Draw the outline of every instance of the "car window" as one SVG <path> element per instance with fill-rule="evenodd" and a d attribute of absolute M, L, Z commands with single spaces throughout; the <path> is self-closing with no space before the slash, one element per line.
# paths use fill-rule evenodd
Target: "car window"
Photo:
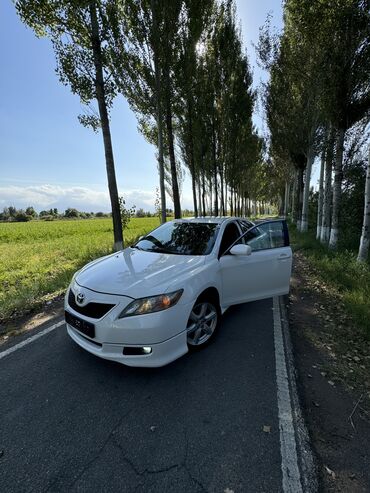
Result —
<path fill-rule="evenodd" d="M 134 247 L 141 250 L 163 253 L 185 255 L 206 255 L 210 253 L 214 245 L 218 231 L 218 225 L 215 223 L 176 222 L 169 222 L 162 225 L 138 241 Z"/>
<path fill-rule="evenodd" d="M 224 231 L 220 246 L 219 253 L 221 256 L 241 235 L 240 230 L 235 222 L 232 222 L 227 225 Z"/>
<path fill-rule="evenodd" d="M 239 224 L 241 228 L 242 232 L 243 233 L 244 233 L 248 230 L 253 227 L 253 223 L 249 221 L 242 219 L 244 220 L 239 220 Z"/>
<path fill-rule="evenodd" d="M 251 230 L 244 236 L 245 243 L 252 247 L 252 251 L 284 247 L 286 243 L 285 242 L 285 235 L 284 231 L 283 222 L 279 221 L 276 221 L 258 225 Z"/>

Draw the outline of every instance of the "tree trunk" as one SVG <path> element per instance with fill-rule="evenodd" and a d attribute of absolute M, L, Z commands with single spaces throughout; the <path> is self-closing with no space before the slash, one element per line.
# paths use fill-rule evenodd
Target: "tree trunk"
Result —
<path fill-rule="evenodd" d="M 329 241 L 330 233 L 330 222 L 331 210 L 332 188 L 332 171 L 333 149 L 334 139 L 333 141 L 333 136 L 331 133 L 331 138 L 329 139 L 326 153 L 325 162 L 325 176 L 324 197 L 323 204 L 322 223 L 320 239 L 321 243 L 326 243 Z"/>
<path fill-rule="evenodd" d="M 297 168 L 297 184 L 296 188 L 295 207 L 295 219 L 298 231 L 299 229 L 300 231 L 301 221 L 302 202 L 303 178 L 303 173 L 304 171 L 302 167 Z"/>
<path fill-rule="evenodd" d="M 221 200 L 221 205 L 220 207 L 221 211 L 221 215 L 225 216 L 225 212 L 224 197 L 224 182 L 223 171 L 221 168 L 220 177 L 220 182 Z"/>
<path fill-rule="evenodd" d="M 357 260 L 360 262 L 366 262 L 368 258 L 369 253 L 370 239 L 370 144 L 369 147 L 368 163 L 367 168 L 365 185 L 364 204 L 364 214 L 363 221 L 362 232 Z"/>
<path fill-rule="evenodd" d="M 285 182 L 285 186 L 284 209 L 284 218 L 287 218 L 288 214 L 289 204 L 289 199 L 290 185 L 288 181 Z"/>
<path fill-rule="evenodd" d="M 343 175 L 343 152 L 344 140 L 345 132 L 343 128 L 337 130 L 336 143 L 335 171 L 334 181 L 333 194 L 333 205 L 331 226 L 329 244 L 329 248 L 334 249 L 336 248 L 338 243 L 339 229 L 339 214 L 341 199 L 341 190 Z"/>
<path fill-rule="evenodd" d="M 110 129 L 109 119 L 106 102 L 102 60 L 101 43 L 96 10 L 96 3 L 93 1 L 89 3 L 89 11 L 91 23 L 91 42 L 92 46 L 95 71 L 95 79 L 94 79 L 96 98 L 98 103 L 99 113 L 102 130 L 104 144 L 106 167 L 108 186 L 111 204 L 114 238 L 114 250 L 118 251 L 124 247 L 122 226 L 117 185 L 115 171 L 114 159 Z"/>
<path fill-rule="evenodd" d="M 205 175 L 203 172 L 202 187 L 202 198 L 203 216 L 207 215 L 206 214 L 205 197 Z"/>
<path fill-rule="evenodd" d="M 198 197 L 199 211 L 199 215 L 201 216 L 203 215 L 201 199 L 201 175 L 199 175 L 198 180 Z"/>
<path fill-rule="evenodd" d="M 173 196 L 174 208 L 174 218 L 176 219 L 181 218 L 181 211 L 177 173 L 176 162 L 174 148 L 173 128 L 172 123 L 172 112 L 170 99 L 167 94 L 166 109 L 166 122 L 168 145 L 168 149 L 170 162 L 171 178 Z"/>
<path fill-rule="evenodd" d="M 314 152 L 312 146 L 310 146 L 307 156 L 307 161 L 304 186 L 303 199 L 302 210 L 301 225 L 300 230 L 305 233 L 308 229 L 308 223 L 309 201 L 310 186 L 312 166 L 315 157 Z"/>
<path fill-rule="evenodd" d="M 298 172 L 296 169 L 292 188 L 292 199 L 291 203 L 292 219 L 293 223 L 296 224 L 297 220 L 297 211 L 296 204 L 297 198 L 298 178 Z"/>
<path fill-rule="evenodd" d="M 193 203 L 194 213 L 195 217 L 198 217 L 197 197 L 196 196 L 196 184 L 194 175 L 192 173 L 191 177 L 192 183 Z"/>
<path fill-rule="evenodd" d="M 218 196 L 217 175 L 217 171 L 216 150 L 216 138 L 214 125 L 214 121 L 212 121 L 212 149 L 213 169 L 214 189 L 215 193 L 214 200 L 214 215 L 218 217 Z"/>
<path fill-rule="evenodd" d="M 197 199 L 196 195 L 195 178 L 195 168 L 194 153 L 193 132 L 192 117 L 193 113 L 192 106 L 190 99 L 189 98 L 187 103 L 188 111 L 188 120 L 189 142 L 190 166 L 190 170 L 192 182 L 193 203 L 194 209 L 194 213 L 195 217 L 198 217 Z"/>
<path fill-rule="evenodd" d="M 208 192 L 207 194 L 210 206 L 210 207 L 207 211 L 208 215 L 212 216 L 213 214 L 213 208 L 212 210 L 213 204 L 213 190 L 212 181 L 212 177 L 208 178 L 210 179 L 204 182 L 207 184 L 207 181 L 208 181 Z"/>
<path fill-rule="evenodd" d="M 320 171 L 319 186 L 318 204 L 317 223 L 317 228 L 316 239 L 320 239 L 321 237 L 321 232 L 323 213 L 323 204 L 324 186 L 323 188 L 324 180 L 325 157 L 326 153 L 324 149 L 322 152 L 321 161 Z"/>
<path fill-rule="evenodd" d="M 157 126 L 158 136 L 157 134 L 158 156 L 158 162 L 159 180 L 161 203 L 161 224 L 166 223 L 166 204 L 165 185 L 164 160 L 163 137 L 163 119 L 162 102 L 161 79 L 160 70 L 157 53 L 157 49 L 153 45 L 154 58 L 155 80 L 156 92 L 155 96 L 156 98 Z M 156 11 L 153 0 L 152 0 L 151 5 L 154 29 L 158 29 L 156 17 Z"/>

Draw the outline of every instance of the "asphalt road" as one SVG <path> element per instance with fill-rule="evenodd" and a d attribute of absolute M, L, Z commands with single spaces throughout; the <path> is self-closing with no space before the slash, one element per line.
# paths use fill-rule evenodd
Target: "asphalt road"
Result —
<path fill-rule="evenodd" d="M 282 480 L 275 364 L 272 299 L 230 308 L 224 316 L 218 336 L 207 349 L 186 356 L 166 367 L 158 369 L 134 369 L 99 359 L 82 350 L 69 339 L 64 325 L 0 360 L 0 491 L 5 492 L 135 492 L 282 492 Z M 264 425 L 272 428 L 270 432 L 263 432 Z"/>

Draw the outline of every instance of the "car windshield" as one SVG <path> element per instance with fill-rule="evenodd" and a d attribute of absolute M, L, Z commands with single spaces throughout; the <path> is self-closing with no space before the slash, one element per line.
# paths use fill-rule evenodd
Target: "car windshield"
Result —
<path fill-rule="evenodd" d="M 141 250 L 163 253 L 183 255 L 206 255 L 210 253 L 216 240 L 219 225 L 210 223 L 174 222 L 169 222 L 156 229 L 138 241 L 134 247 Z"/>

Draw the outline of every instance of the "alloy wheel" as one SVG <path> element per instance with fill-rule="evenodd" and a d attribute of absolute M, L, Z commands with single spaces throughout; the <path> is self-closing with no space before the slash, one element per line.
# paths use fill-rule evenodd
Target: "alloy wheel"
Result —
<path fill-rule="evenodd" d="M 213 334 L 217 326 L 218 318 L 217 310 L 214 305 L 208 302 L 199 302 L 194 306 L 189 318 L 187 329 L 187 341 L 190 346 L 199 346 L 207 342 Z"/>

